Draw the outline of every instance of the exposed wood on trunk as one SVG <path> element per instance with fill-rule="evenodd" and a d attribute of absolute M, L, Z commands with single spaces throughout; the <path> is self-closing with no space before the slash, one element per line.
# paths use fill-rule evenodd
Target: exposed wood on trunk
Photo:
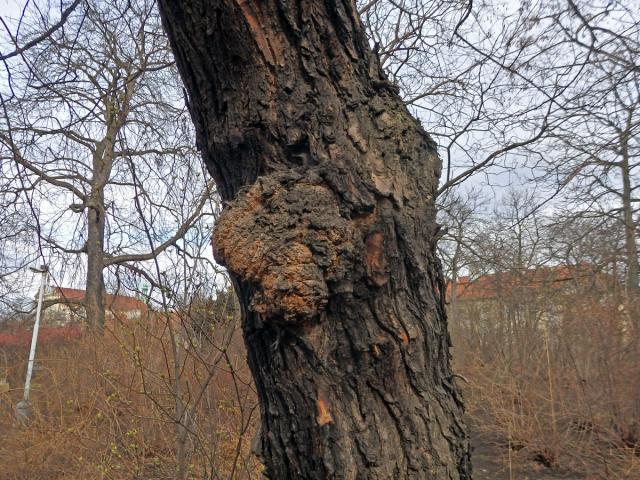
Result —
<path fill-rule="evenodd" d="M 371 53 L 351 1 L 327 1 L 160 0 L 160 7 L 185 84 L 202 154 L 227 205 L 214 234 L 216 257 L 230 268 L 243 309 L 243 326 L 250 364 L 260 396 L 262 421 L 259 449 L 269 478 L 348 479 L 466 479 L 470 478 L 469 444 L 462 418 L 462 403 L 450 368 L 443 279 L 434 251 L 436 230 L 434 199 L 441 166 L 434 143 L 407 110 Z"/>

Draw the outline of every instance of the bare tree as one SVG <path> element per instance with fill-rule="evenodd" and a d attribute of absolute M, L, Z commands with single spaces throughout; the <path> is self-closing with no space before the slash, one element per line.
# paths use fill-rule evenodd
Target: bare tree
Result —
<path fill-rule="evenodd" d="M 640 67 L 637 62 L 640 49 L 640 19 L 634 6 L 625 2 L 569 2 L 540 7 L 537 16 L 546 36 L 557 37 L 565 50 L 573 52 L 572 58 L 577 65 L 581 65 L 582 75 L 567 88 L 565 109 L 559 113 L 558 128 L 549 140 L 549 147 L 543 167 L 546 181 L 566 186 L 565 197 L 573 207 L 570 217 L 590 218 L 604 226 L 617 218 L 623 227 L 626 278 L 625 283 L 630 304 L 636 318 L 636 330 L 640 333 L 640 317 L 638 313 L 640 264 L 638 258 L 637 236 L 638 226 L 638 168 L 640 164 Z"/>
<path fill-rule="evenodd" d="M 210 214 L 213 200 L 212 186 L 205 181 L 201 165 L 192 145 L 191 127 L 185 114 L 183 96 L 173 65 L 173 61 L 152 2 L 86 2 L 66 18 L 67 28 L 53 31 L 21 54 L 22 62 L 12 67 L 9 89 L 4 98 L 6 128 L 0 134 L 3 192 L 13 192 L 29 205 L 30 215 L 24 218 L 39 254 L 48 258 L 75 259 L 75 263 L 86 271 L 86 297 L 83 302 L 89 322 L 100 327 L 104 321 L 104 270 L 124 265 L 141 271 L 140 263 L 152 259 L 177 243 L 202 216 Z M 38 32 L 45 28 L 34 14 L 30 31 Z M 153 236 L 153 248 L 145 250 L 139 246 L 147 243 L 147 233 Z"/>
<path fill-rule="evenodd" d="M 532 40 L 532 24 L 528 9 L 499 1 L 478 6 L 466 1 L 456 2 L 443 1 L 429 2 L 410 0 L 392 1 L 382 0 L 364 1 L 358 2 L 364 22 L 384 69 L 397 87 L 406 103 L 436 140 L 445 163 L 445 171 L 439 189 L 440 194 L 467 181 L 497 185 L 505 183 L 506 173 L 529 167 L 531 151 L 554 129 L 553 114 L 562 108 L 566 78 L 558 73 L 540 75 L 540 71 L 528 67 L 550 44 L 544 39 Z"/>
<path fill-rule="evenodd" d="M 483 222 L 482 215 L 486 200 L 475 189 L 459 192 L 455 189 L 451 189 L 439 198 L 439 220 L 443 226 L 443 235 L 438 244 L 438 250 L 449 285 L 449 319 L 454 322 L 457 320 L 456 315 L 457 292 L 458 278 L 466 272 L 473 270 L 480 260 L 482 253 L 475 244 L 476 238 L 483 230 Z"/>
<path fill-rule="evenodd" d="M 60 14 L 59 18 L 51 19 L 51 9 L 45 12 L 40 11 L 42 20 L 44 24 L 40 32 L 33 34 L 27 34 L 28 38 L 23 44 L 18 36 L 24 19 L 28 4 L 24 6 L 14 32 L 6 19 L 0 15 L 0 23 L 4 29 L 4 33 L 9 39 L 13 49 L 6 52 L 0 51 L 0 62 L 3 62 L 7 67 L 7 60 L 22 55 L 30 49 L 36 46 L 47 39 L 59 30 L 63 28 L 68 18 L 79 6 L 82 0 L 74 0 L 72 3 L 65 7 L 61 2 L 60 7 Z"/>

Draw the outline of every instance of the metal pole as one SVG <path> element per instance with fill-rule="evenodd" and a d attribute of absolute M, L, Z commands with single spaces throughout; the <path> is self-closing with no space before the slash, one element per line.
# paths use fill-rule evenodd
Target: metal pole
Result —
<path fill-rule="evenodd" d="M 42 307 L 48 276 L 48 267 L 44 265 L 39 269 L 33 269 L 31 270 L 42 274 L 36 313 L 36 317 L 33 330 L 29 357 L 26 377 L 23 398 L 23 400 L 16 405 L 16 414 L 19 419 L 25 419 L 30 416 L 29 401 L 29 397 L 35 357 L 39 329 L 42 311 Z"/>

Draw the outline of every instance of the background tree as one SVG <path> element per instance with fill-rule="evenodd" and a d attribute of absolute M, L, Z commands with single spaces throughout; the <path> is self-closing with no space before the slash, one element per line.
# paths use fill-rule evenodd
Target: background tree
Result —
<path fill-rule="evenodd" d="M 545 25 L 545 35 L 557 37 L 562 44 L 573 52 L 574 63 L 583 65 L 583 75 L 567 89 L 568 102 L 561 116 L 561 125 L 550 140 L 550 152 L 544 165 L 547 181 L 566 185 L 565 197 L 573 206 L 580 216 L 593 219 L 600 225 L 608 224 L 616 218 L 623 227 L 625 270 L 625 283 L 630 307 L 636 320 L 636 331 L 640 332 L 640 315 L 638 311 L 640 267 L 637 244 L 638 218 L 638 168 L 640 164 L 640 144 L 638 140 L 640 129 L 640 66 L 637 61 L 640 50 L 640 19 L 637 12 L 637 2 L 599 2 L 591 3 L 570 1 L 564 4 L 540 7 L 538 17 L 541 24 Z"/>
<path fill-rule="evenodd" d="M 553 114 L 563 108 L 565 100 L 562 96 L 568 76 L 576 74 L 571 70 L 566 76 L 548 69 L 546 74 L 530 66 L 548 46 L 547 40 L 539 37 L 533 42 L 531 19 L 527 8 L 498 0 L 478 7 L 469 2 L 399 0 L 358 1 L 362 19 L 385 71 L 397 87 L 405 102 L 436 140 L 445 164 L 445 171 L 439 189 L 440 194 L 461 184 L 501 186 L 517 181 L 517 172 L 529 167 L 529 156 L 554 127 Z M 551 63 L 557 63 L 559 58 L 553 57 Z"/>
<path fill-rule="evenodd" d="M 443 263 L 444 270 L 448 284 L 449 294 L 449 320 L 457 321 L 455 312 L 456 306 L 458 281 L 460 276 L 472 272 L 477 273 L 482 254 L 476 245 L 477 237 L 483 230 L 483 209 L 486 201 L 474 190 L 459 193 L 456 189 L 451 189 L 439 198 L 439 221 L 443 224 L 444 234 L 438 244 L 438 251 Z"/>
<path fill-rule="evenodd" d="M 88 320 L 98 326 L 104 323 L 104 269 L 110 269 L 112 276 L 120 264 L 140 272 L 145 270 L 139 263 L 152 259 L 177 243 L 195 223 L 212 211 L 213 190 L 206 182 L 192 143 L 191 129 L 185 114 L 182 94 L 169 49 L 152 2 L 85 2 L 67 17 L 65 29 L 56 30 L 21 55 L 23 61 L 12 68 L 9 89 L 4 95 L 5 127 L 0 133 L 2 192 L 30 207 L 21 228 L 38 241 L 29 242 L 46 261 L 66 264 L 67 271 L 60 270 L 60 277 L 70 276 L 69 268 L 84 270 L 86 279 L 84 304 Z M 37 16 L 32 23 L 24 22 L 22 28 L 36 34 L 45 28 Z"/>

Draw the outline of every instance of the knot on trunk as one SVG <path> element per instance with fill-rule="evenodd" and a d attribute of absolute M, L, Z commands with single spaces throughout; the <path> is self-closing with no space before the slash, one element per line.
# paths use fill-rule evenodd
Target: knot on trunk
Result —
<path fill-rule="evenodd" d="M 337 196 L 319 177 L 308 171 L 304 175 L 294 172 L 285 172 L 262 177 L 253 185 L 239 193 L 236 199 L 226 206 L 214 230 L 213 241 L 215 258 L 241 279 L 252 283 L 258 288 L 249 307 L 270 322 L 287 322 L 316 319 L 326 306 L 330 293 L 329 283 L 342 281 L 352 265 L 357 237 L 353 222 L 342 216 Z"/>

